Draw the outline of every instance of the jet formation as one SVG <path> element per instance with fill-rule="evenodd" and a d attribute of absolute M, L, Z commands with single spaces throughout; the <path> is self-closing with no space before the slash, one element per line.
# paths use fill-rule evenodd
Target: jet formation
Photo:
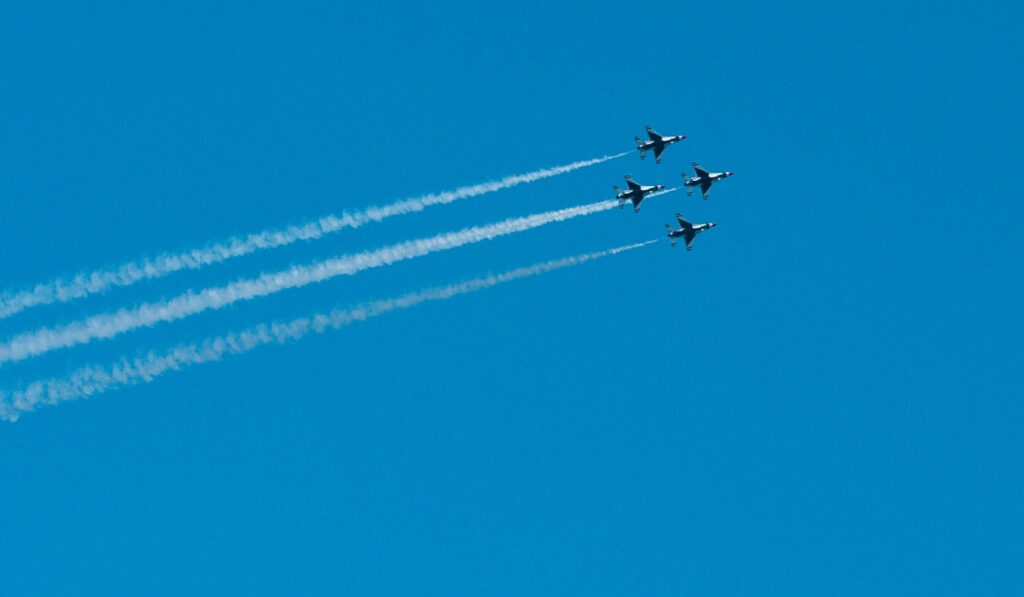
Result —
<path fill-rule="evenodd" d="M 707 170 L 694 160 L 692 164 L 695 174 L 691 177 L 685 172 L 681 173 L 688 196 L 692 196 L 695 189 L 700 188 L 703 199 L 708 199 L 710 190 L 714 183 L 733 175 L 733 171 L 713 172 Z M 634 137 L 641 159 L 645 159 L 648 151 L 653 151 L 656 164 L 661 164 L 662 154 L 667 146 L 685 139 L 687 135 L 662 136 L 648 124 L 645 129 L 649 140 L 645 141 L 638 137 Z M 665 185 L 639 185 L 628 174 L 624 177 L 628 187 L 625 191 L 614 185 L 620 209 L 624 207 L 626 201 L 633 203 L 634 213 L 639 213 L 641 202 L 648 196 L 665 188 Z M 692 250 L 692 244 L 697 235 L 716 226 L 714 222 L 691 224 L 678 211 L 675 215 L 680 227 L 676 230 L 669 224 L 665 224 L 672 247 L 675 247 L 679 239 L 684 239 L 687 250 Z"/>

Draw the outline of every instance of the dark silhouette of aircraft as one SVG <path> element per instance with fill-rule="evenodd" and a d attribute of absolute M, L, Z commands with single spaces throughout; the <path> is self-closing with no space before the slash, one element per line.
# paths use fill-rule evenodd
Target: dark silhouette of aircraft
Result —
<path fill-rule="evenodd" d="M 713 183 L 735 174 L 731 171 L 723 172 L 710 172 L 701 167 L 698 162 L 692 162 L 696 175 L 690 178 L 685 172 L 680 175 L 685 179 L 685 184 L 688 196 L 691 196 L 695 187 L 699 186 L 701 188 L 703 199 L 709 199 L 709 191 Z"/>
<path fill-rule="evenodd" d="M 651 126 L 647 125 L 646 130 L 650 141 L 644 141 L 638 137 L 634 137 L 637 144 L 637 148 L 640 152 L 641 159 L 645 159 L 647 150 L 653 150 L 656 163 L 661 163 L 661 156 L 666 146 L 685 139 L 686 135 L 663 136 L 654 131 Z"/>
<path fill-rule="evenodd" d="M 619 208 L 623 208 L 625 201 L 628 200 L 632 202 L 636 214 L 640 211 L 640 204 L 646 196 L 652 193 L 665 188 L 665 185 L 653 185 L 647 186 L 641 185 L 632 180 L 630 175 L 626 174 L 624 178 L 629 188 L 623 192 L 617 185 L 612 185 L 616 192 L 616 197 L 619 201 Z"/>
<path fill-rule="evenodd" d="M 692 250 L 692 243 L 697 234 L 716 226 L 717 224 L 713 222 L 694 225 L 684 219 L 680 213 L 674 214 L 680 226 L 679 230 L 675 230 L 668 224 L 665 225 L 672 246 L 675 246 L 679 238 L 684 238 L 687 250 Z"/>

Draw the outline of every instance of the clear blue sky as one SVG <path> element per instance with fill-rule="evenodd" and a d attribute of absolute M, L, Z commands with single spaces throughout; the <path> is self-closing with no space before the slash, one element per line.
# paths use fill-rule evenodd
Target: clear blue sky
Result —
<path fill-rule="evenodd" d="M 687 252 L 663 242 L 620 256 L 393 314 L 331 333 L 167 375 L 149 384 L 36 411 L 0 428 L 0 554 L 3 594 L 691 594 L 859 595 L 1020 594 L 1024 586 L 1022 303 L 1022 11 L 1017 3 L 649 3 L 287 4 L 246 3 L 144 9 L 31 3 L 8 7 L 2 47 L 0 276 L 7 289 L 351 209 L 630 149 L 645 125 L 689 136 L 656 165 L 632 155 L 568 175 L 60 306 L 43 307 L 0 322 L 1 337 L 317 259 L 467 226 L 604 199 L 627 171 L 642 183 L 676 185 L 691 161 L 737 173 L 703 201 L 679 192 L 648 201 L 639 215 L 616 210 L 289 292 L 1 368 L 2 388 L 270 320 L 285 319 L 563 256 L 661 237 L 674 212 L 718 224 Z"/>

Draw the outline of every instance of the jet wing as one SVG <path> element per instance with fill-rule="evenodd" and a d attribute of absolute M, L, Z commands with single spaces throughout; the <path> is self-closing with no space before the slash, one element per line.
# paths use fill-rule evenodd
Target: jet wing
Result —
<path fill-rule="evenodd" d="M 656 145 L 653 149 L 654 155 L 656 162 L 660 162 L 661 156 L 666 146 L 662 145 Z"/>
<path fill-rule="evenodd" d="M 701 184 L 702 195 L 703 195 L 705 199 L 708 197 L 708 193 L 712 185 L 712 183 L 709 179 Z"/>
<path fill-rule="evenodd" d="M 642 192 L 642 186 L 637 183 L 627 176 L 625 180 L 630 189 L 637 192 Z"/>
<path fill-rule="evenodd" d="M 692 243 L 696 237 L 696 233 L 691 230 L 687 232 L 684 236 L 686 242 L 686 246 L 687 250 L 692 250 Z"/>
<path fill-rule="evenodd" d="M 686 231 L 690 231 L 693 227 L 691 223 L 687 221 L 682 217 L 680 213 L 676 213 L 675 216 L 682 230 Z"/>
<path fill-rule="evenodd" d="M 708 171 L 700 166 L 698 162 L 693 162 L 692 164 L 696 174 L 697 178 L 705 178 L 710 176 Z"/>
<path fill-rule="evenodd" d="M 655 141 L 661 141 L 662 136 L 655 131 L 648 125 L 646 128 L 650 140 Z"/>

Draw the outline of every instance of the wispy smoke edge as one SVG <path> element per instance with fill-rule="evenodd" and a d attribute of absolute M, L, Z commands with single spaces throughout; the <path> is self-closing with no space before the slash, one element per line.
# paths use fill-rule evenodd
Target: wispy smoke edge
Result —
<path fill-rule="evenodd" d="M 111 338 L 134 329 L 177 320 L 209 310 L 326 280 L 343 275 L 353 275 L 362 271 L 538 227 L 549 223 L 558 222 L 610 209 L 617 205 L 615 201 L 609 200 L 516 218 L 511 218 L 492 224 L 467 228 L 422 239 L 408 241 L 377 249 L 296 266 L 281 271 L 264 274 L 255 278 L 241 279 L 226 285 L 187 292 L 171 299 L 98 315 L 56 327 L 44 327 L 17 335 L 0 344 L 0 365 L 41 355 L 54 350 L 88 343 L 94 340 Z"/>
<path fill-rule="evenodd" d="M 118 388 L 150 382 L 170 371 L 179 371 L 190 366 L 217 361 L 228 355 L 238 355 L 264 345 L 298 340 L 311 334 L 319 334 L 394 311 L 408 308 L 430 301 L 439 301 L 492 287 L 504 283 L 576 265 L 639 248 L 657 242 L 653 240 L 550 261 L 476 278 L 447 286 L 431 288 L 393 298 L 364 303 L 345 309 L 338 309 L 285 322 L 264 323 L 244 330 L 206 339 L 198 343 L 182 344 L 160 353 L 153 351 L 135 359 L 123 358 L 110 365 L 83 367 L 62 378 L 53 378 L 30 383 L 24 389 L 8 392 L 0 391 L 0 418 L 13 421 L 42 404 L 53 404 L 98 395 Z"/>
<path fill-rule="evenodd" d="M 522 174 L 508 176 L 499 180 L 462 187 L 453 190 L 406 199 L 382 206 L 374 206 L 351 212 L 343 212 L 340 216 L 330 215 L 303 224 L 268 230 L 194 249 L 176 253 L 167 253 L 151 258 L 130 262 L 113 269 L 101 269 L 67 278 L 58 278 L 26 290 L 0 293 L 0 320 L 12 316 L 28 308 L 50 304 L 67 302 L 103 292 L 112 288 L 128 286 L 141 281 L 155 279 L 186 269 L 194 270 L 262 250 L 280 247 L 302 240 L 312 240 L 348 228 L 354 229 L 370 222 L 379 222 L 389 217 L 421 211 L 429 206 L 449 203 L 552 177 L 621 157 L 630 152 L 625 152 Z"/>

